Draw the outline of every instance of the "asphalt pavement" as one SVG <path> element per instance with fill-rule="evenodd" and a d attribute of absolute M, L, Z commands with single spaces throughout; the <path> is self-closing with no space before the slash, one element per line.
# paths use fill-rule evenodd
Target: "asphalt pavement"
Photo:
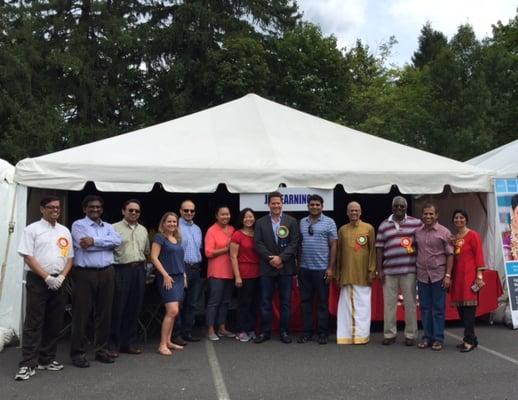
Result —
<path fill-rule="evenodd" d="M 382 335 L 379 329 L 371 335 L 371 343 L 359 346 L 337 345 L 332 342 L 324 346 L 313 342 L 302 344 L 282 344 L 276 336 L 264 344 L 242 343 L 232 339 L 222 339 L 217 342 L 202 341 L 190 344 L 169 358 L 156 354 L 157 338 L 152 338 L 144 347 L 144 353 L 140 355 L 120 355 L 115 364 L 107 365 L 94 361 L 90 353 L 91 368 L 79 369 L 71 365 L 68 355 L 69 342 L 65 339 L 59 346 L 59 360 L 65 364 L 65 369 L 57 372 L 39 371 L 27 381 L 14 381 L 21 350 L 12 346 L 0 353 L 0 400 L 23 399 L 57 400 L 62 399 L 141 399 L 260 400 L 290 399 L 305 400 L 359 399 L 415 399 L 424 400 L 455 399 L 518 400 L 518 333 L 503 326 L 481 323 L 476 326 L 480 347 L 469 353 L 460 353 L 455 347 L 463 330 L 456 324 L 448 324 L 444 350 L 440 352 L 403 346 L 403 333 L 399 331 L 398 342 L 390 346 L 381 346 Z"/>

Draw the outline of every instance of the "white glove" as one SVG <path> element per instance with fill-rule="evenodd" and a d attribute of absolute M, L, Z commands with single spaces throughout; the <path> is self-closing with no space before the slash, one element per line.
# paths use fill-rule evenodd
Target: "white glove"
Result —
<path fill-rule="evenodd" d="M 57 285 L 56 290 L 60 288 L 62 285 L 65 279 L 65 276 L 61 274 L 56 277 L 56 279 Z"/>
<path fill-rule="evenodd" d="M 49 274 L 45 280 L 45 282 L 50 290 L 57 290 L 59 287 L 60 286 L 58 278 L 50 275 Z"/>

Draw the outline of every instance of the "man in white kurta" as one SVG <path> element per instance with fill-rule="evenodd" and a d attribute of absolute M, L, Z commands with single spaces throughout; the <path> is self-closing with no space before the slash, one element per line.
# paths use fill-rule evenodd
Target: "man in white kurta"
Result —
<path fill-rule="evenodd" d="M 337 259 L 335 278 L 341 289 L 339 298 L 337 316 L 337 344 L 364 344 L 369 343 L 371 315 L 371 283 L 376 275 L 376 261 L 375 232 L 372 226 L 360 220 L 361 212 L 361 205 L 356 202 L 350 202 L 347 207 L 347 214 L 350 222 L 339 229 L 338 236 Z"/>

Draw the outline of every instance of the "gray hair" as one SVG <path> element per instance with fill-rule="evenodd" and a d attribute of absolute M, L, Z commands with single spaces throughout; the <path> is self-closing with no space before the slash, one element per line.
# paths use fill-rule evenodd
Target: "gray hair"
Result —
<path fill-rule="evenodd" d="M 392 206 L 394 206 L 396 202 L 398 202 L 400 201 L 404 203 L 405 207 L 409 207 L 408 206 L 407 200 L 404 197 L 400 196 L 395 196 L 392 201 Z"/>

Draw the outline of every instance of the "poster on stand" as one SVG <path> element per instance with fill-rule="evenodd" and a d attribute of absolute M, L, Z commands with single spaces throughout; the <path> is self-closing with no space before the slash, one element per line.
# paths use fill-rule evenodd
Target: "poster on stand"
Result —
<path fill-rule="evenodd" d="M 495 179 L 495 191 L 498 220 L 499 222 L 497 231 L 501 240 L 501 244 L 503 249 L 505 268 L 506 280 L 513 325 L 513 329 L 518 329 L 518 179 Z"/>

